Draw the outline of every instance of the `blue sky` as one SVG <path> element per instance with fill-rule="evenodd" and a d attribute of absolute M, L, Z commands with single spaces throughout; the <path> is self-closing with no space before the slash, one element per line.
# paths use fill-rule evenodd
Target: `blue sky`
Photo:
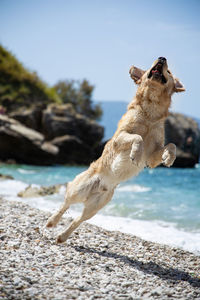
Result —
<path fill-rule="evenodd" d="M 51 86 L 61 79 L 88 79 L 95 87 L 93 98 L 98 101 L 105 100 L 117 100 L 130 102 L 136 89 L 128 74 L 129 68 L 133 64 L 146 70 L 158 56 L 165 56 L 168 60 L 169 69 L 182 81 L 187 91 L 173 97 L 172 110 L 200 118 L 199 74 L 200 60 L 200 0 L 170 0 L 166 1 L 158 0 L 153 1 L 143 0 L 138 1 L 132 0 L 103 0 L 99 1 L 77 0 L 0 0 L 0 42 L 9 50 L 27 67 L 33 71 L 37 71 L 40 77 Z"/>

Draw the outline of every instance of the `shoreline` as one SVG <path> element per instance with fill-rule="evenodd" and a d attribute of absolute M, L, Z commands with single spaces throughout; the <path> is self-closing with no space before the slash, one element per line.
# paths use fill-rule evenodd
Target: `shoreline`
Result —
<path fill-rule="evenodd" d="M 91 218 L 87 222 L 93 225 L 96 225 L 110 231 L 119 231 L 123 233 L 137 236 L 145 240 L 178 248 L 194 253 L 196 255 L 200 256 L 200 231 L 188 231 L 183 228 L 175 226 L 174 222 L 169 222 L 161 220 L 141 220 L 141 219 L 112 215 L 105 212 L 108 207 L 102 210 L 102 211 Z M 63 201 L 65 188 L 64 185 L 52 185 L 47 187 L 43 186 L 29 185 L 22 182 L 18 182 L 19 186 L 15 195 L 7 195 L 1 196 L 11 201 L 19 201 L 45 212 L 51 212 L 57 211 Z M 80 207 L 75 206 L 69 208 L 65 216 L 74 218 L 80 215 Z M 56 199 L 47 202 L 45 198 L 47 195 L 52 198 L 55 194 Z M 7 184 L 9 193 L 12 189 L 11 187 L 14 182 L 12 180 Z M 148 189 L 139 185 L 134 185 L 134 188 L 140 189 Z M 5 189 L 4 182 L 3 180 L 0 185 L 0 189 Z M 116 190 L 123 190 L 127 187 L 120 187 Z M 133 186 L 127 186 L 133 188 Z"/>
<path fill-rule="evenodd" d="M 132 299 L 167 299 L 171 297 L 175 299 L 200 299 L 200 257 L 192 253 L 179 249 L 164 245 L 146 241 L 132 235 L 114 231 L 108 231 L 102 228 L 85 222 L 64 244 L 59 245 L 55 244 L 55 235 L 66 227 L 70 218 L 63 218 L 58 228 L 48 230 L 44 228 L 47 219 L 50 214 L 31 207 L 21 202 L 14 202 L 0 199 L 1 212 L 0 216 L 1 220 L 0 231 L 0 262 L 1 266 L 0 273 L 0 299 Z"/>

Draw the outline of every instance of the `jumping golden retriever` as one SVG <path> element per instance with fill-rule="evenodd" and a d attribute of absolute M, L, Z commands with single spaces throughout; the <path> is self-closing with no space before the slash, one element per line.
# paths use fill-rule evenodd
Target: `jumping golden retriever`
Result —
<path fill-rule="evenodd" d="M 185 90 L 183 86 L 172 74 L 168 69 L 167 60 L 163 57 L 159 57 L 153 64 L 149 70 L 145 71 L 132 66 L 129 72 L 131 77 L 139 87 L 133 100 L 129 105 L 127 111 L 119 122 L 118 127 L 112 139 L 108 141 L 100 158 L 91 164 L 87 170 L 76 176 L 74 180 L 68 183 L 64 203 L 59 210 L 49 218 L 46 226 L 51 227 L 56 226 L 61 217 L 71 204 L 81 202 L 85 205 L 82 214 L 72 222 L 68 228 L 58 235 L 57 239 L 57 243 L 61 243 L 65 241 L 76 228 L 84 221 L 89 219 L 94 215 L 111 200 L 115 189 L 120 182 L 135 176 L 146 166 L 154 168 L 162 163 L 169 168 L 172 165 L 176 157 L 176 146 L 171 143 L 165 146 L 164 143 L 164 124 L 171 102 L 171 97 L 174 92 L 181 92 Z"/>

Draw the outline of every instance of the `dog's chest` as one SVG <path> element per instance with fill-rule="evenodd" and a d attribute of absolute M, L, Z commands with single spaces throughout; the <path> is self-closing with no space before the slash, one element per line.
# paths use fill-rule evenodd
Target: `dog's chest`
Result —
<path fill-rule="evenodd" d="M 164 130 L 164 122 L 162 121 L 159 122 L 151 125 L 149 127 L 148 133 L 143 137 L 144 145 L 144 154 L 146 158 L 147 160 L 149 156 L 150 155 L 160 147 L 162 147 L 164 144 L 164 135 L 165 137 Z"/>
<path fill-rule="evenodd" d="M 142 159 L 139 165 L 133 164 L 135 163 L 131 161 L 130 156 L 130 150 L 129 150 L 117 154 L 113 160 L 111 167 L 112 174 L 116 181 L 116 183 L 129 179 L 130 177 L 138 175 L 138 174 L 144 167 L 145 163 Z"/>

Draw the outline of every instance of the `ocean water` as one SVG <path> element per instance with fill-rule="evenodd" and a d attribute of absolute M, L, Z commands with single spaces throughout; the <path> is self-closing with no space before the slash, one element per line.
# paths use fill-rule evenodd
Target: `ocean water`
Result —
<path fill-rule="evenodd" d="M 90 223 L 95 224 L 110 230 L 117 230 L 128 233 L 134 234 L 147 240 L 179 247 L 196 253 L 200 256 L 200 166 L 192 169 L 157 168 L 152 170 L 146 169 L 136 177 L 119 185 L 116 190 L 112 201 L 105 206 L 96 216 L 89 220 Z M 23 191 L 29 184 L 36 186 L 58 184 L 63 184 L 72 180 L 76 175 L 85 170 L 85 167 L 68 167 L 64 166 L 44 167 L 21 165 L 12 165 L 4 164 L 0 166 L 0 173 L 14 176 L 14 180 L 6 180 L 0 181 L 0 195 L 9 200 L 23 201 L 35 207 L 48 211 L 52 211 L 57 210 L 63 200 L 65 190 L 64 186 L 60 189 L 59 193 L 51 196 L 21 199 L 17 196 L 18 192 Z M 73 205 L 65 215 L 74 217 L 81 213 L 82 205 Z"/>

